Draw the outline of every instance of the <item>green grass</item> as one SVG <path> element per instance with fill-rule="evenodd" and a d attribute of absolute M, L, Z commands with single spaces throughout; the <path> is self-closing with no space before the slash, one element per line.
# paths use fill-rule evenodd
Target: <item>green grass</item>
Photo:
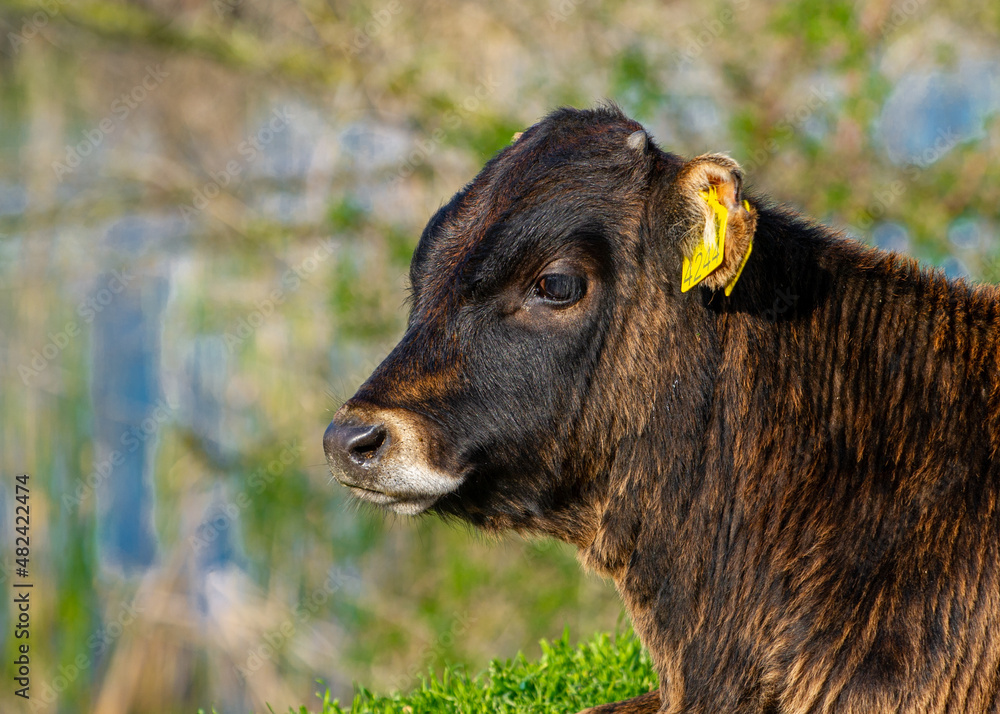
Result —
<path fill-rule="evenodd" d="M 431 675 L 415 690 L 409 693 L 380 696 L 360 687 L 351 706 L 342 706 L 325 693 L 320 714 L 362 714 L 487 713 L 491 714 L 520 713 L 543 714 L 573 712 L 595 705 L 634 697 L 656 688 L 658 684 L 649 657 L 634 634 L 630 632 L 613 637 L 607 634 L 600 634 L 577 646 L 572 645 L 567 631 L 555 642 L 541 641 L 542 655 L 537 661 L 529 661 L 521 654 L 512 660 L 493 662 L 486 671 L 470 677 L 462 668 L 448 668 L 439 676 Z M 303 706 L 295 714 L 309 714 L 310 710 Z"/>

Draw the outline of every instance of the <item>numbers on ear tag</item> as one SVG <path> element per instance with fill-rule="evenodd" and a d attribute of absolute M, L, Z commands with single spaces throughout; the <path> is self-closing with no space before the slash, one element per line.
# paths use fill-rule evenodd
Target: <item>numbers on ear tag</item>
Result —
<path fill-rule="evenodd" d="M 720 265 L 724 256 L 724 247 L 729 210 L 719 201 L 716 186 L 710 186 L 708 190 L 699 193 L 712 211 L 706 220 L 702 238 L 689 258 L 685 256 L 683 263 L 681 291 L 686 292 L 699 283 Z"/>

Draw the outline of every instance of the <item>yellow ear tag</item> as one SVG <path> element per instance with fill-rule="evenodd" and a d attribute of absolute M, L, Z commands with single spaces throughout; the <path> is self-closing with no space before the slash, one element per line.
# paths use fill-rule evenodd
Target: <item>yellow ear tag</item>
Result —
<path fill-rule="evenodd" d="M 715 185 L 699 194 L 714 212 L 706 221 L 701 242 L 696 247 L 690 258 L 685 257 L 683 261 L 681 292 L 686 292 L 699 283 L 721 264 L 724 256 L 724 244 L 728 218 L 728 209 L 719 202 Z"/>
<path fill-rule="evenodd" d="M 752 250 L 752 238 L 748 244 L 746 253 L 745 253 L 738 269 L 736 273 L 729 282 L 725 285 L 724 293 L 726 296 L 730 296 L 747 262 Z"/>
<path fill-rule="evenodd" d="M 730 296 L 747 262 L 752 250 L 753 244 L 752 235 L 748 241 L 747 249 L 742 259 L 739 267 L 732 279 L 726 284 L 724 291 L 725 296 Z M 750 211 L 750 207 L 748 201 L 744 200 L 743 205 L 748 212 Z"/>

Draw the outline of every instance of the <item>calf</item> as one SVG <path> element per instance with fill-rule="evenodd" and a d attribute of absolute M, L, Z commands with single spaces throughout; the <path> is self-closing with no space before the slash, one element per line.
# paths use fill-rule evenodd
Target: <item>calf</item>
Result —
<path fill-rule="evenodd" d="M 550 535 L 575 545 L 585 566 L 613 579 L 660 677 L 659 691 L 594 711 L 728 712 L 1000 712 L 1000 469 L 995 458 L 1000 441 L 999 312 L 997 289 L 952 282 L 904 257 L 867 248 L 757 196 L 744 196 L 740 167 L 722 154 L 686 160 L 658 149 L 640 126 L 613 107 L 591 111 L 559 110 L 523 133 L 430 220 L 411 260 L 412 310 L 402 341 L 337 414 L 323 438 L 332 473 L 359 498 L 407 515 L 431 511 L 488 529 Z"/>

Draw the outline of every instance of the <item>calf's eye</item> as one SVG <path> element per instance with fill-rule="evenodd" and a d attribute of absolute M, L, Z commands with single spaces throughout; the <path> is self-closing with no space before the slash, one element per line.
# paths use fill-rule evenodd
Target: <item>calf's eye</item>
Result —
<path fill-rule="evenodd" d="M 586 280 L 581 276 L 566 274 L 552 273 L 541 276 L 536 283 L 534 290 L 535 295 L 545 301 L 558 306 L 568 306 L 580 300 L 586 294 Z"/>

